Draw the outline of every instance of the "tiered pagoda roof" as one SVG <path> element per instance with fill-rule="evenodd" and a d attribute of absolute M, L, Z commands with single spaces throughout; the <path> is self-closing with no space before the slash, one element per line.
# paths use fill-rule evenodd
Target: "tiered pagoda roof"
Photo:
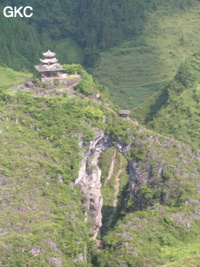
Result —
<path fill-rule="evenodd" d="M 56 53 L 52 52 L 49 50 L 46 52 L 42 54 L 47 58 L 41 59 L 40 58 L 41 64 L 35 66 L 35 67 L 37 71 L 42 73 L 43 72 L 59 72 L 64 70 L 60 64 L 56 63 L 58 61 L 55 56 L 56 56 Z"/>
<path fill-rule="evenodd" d="M 64 69 L 58 64 L 49 64 L 51 65 L 43 64 L 38 64 L 40 65 L 36 65 L 35 67 L 38 72 L 54 72 L 63 71 Z"/>
<path fill-rule="evenodd" d="M 47 58 L 45 59 L 40 59 L 41 62 L 45 64 L 55 64 L 58 60 L 55 58 Z"/>
<path fill-rule="evenodd" d="M 56 53 L 52 52 L 49 50 L 47 52 L 43 53 L 44 56 L 48 58 L 55 57 Z"/>

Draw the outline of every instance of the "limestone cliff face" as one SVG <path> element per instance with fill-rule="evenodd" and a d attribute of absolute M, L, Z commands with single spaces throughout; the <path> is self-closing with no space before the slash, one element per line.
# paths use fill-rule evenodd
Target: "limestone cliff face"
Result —
<path fill-rule="evenodd" d="M 175 198 L 180 187 L 184 187 L 185 179 L 190 179 L 192 178 L 198 180 L 199 176 L 199 172 L 197 167 L 199 160 L 199 153 L 193 153 L 188 147 L 181 145 L 175 140 L 163 137 L 157 136 L 153 133 L 148 131 L 144 133 L 145 138 L 135 138 L 133 134 L 131 134 L 131 141 L 127 146 L 123 141 L 115 140 L 110 136 L 106 136 L 103 131 L 98 131 L 93 141 L 91 141 L 87 147 L 83 147 L 83 157 L 81 166 L 78 177 L 75 182 L 75 184 L 80 184 L 82 192 L 85 197 L 85 205 L 87 209 L 85 216 L 85 220 L 91 222 L 92 220 L 90 231 L 97 232 L 102 223 L 102 216 L 101 211 L 103 203 L 101 192 L 101 171 L 98 164 L 98 160 L 102 152 L 112 146 L 115 146 L 119 152 L 123 154 L 127 157 L 129 166 L 129 193 L 132 200 L 139 208 L 148 205 L 152 205 L 156 201 L 161 203 L 171 198 L 171 199 Z M 148 185 L 150 191 L 152 189 L 152 199 L 146 198 L 145 193 L 140 189 L 143 184 Z M 187 164 L 193 167 L 192 172 L 188 173 L 187 168 Z M 143 152 L 141 156 L 141 148 Z M 176 192 L 173 188 L 177 188 Z M 153 195 L 156 191 L 156 196 Z"/>
<path fill-rule="evenodd" d="M 103 131 L 99 131 L 95 136 L 94 141 L 90 141 L 89 145 L 83 152 L 83 157 L 78 177 L 75 182 L 75 184 L 80 184 L 82 192 L 86 199 L 84 204 L 87 209 L 85 220 L 88 221 L 88 217 L 92 218 L 93 223 L 91 227 L 90 226 L 90 231 L 94 232 L 98 231 L 99 228 L 102 224 L 102 216 L 101 211 L 103 203 L 101 192 L 101 171 L 98 164 L 98 160 L 102 152 L 110 147 L 114 145 L 122 153 L 127 152 L 131 145 L 126 146 L 121 142 L 115 142 L 110 136 L 106 136 Z"/>
<path fill-rule="evenodd" d="M 200 161 L 199 152 L 193 153 L 191 149 L 186 146 L 179 143 L 175 140 L 164 137 L 150 135 L 144 140 L 140 140 L 132 146 L 134 146 L 135 155 L 133 159 L 129 160 L 129 185 L 130 195 L 133 201 L 139 209 L 149 205 L 153 205 L 157 202 L 163 204 L 171 200 L 176 201 L 179 197 L 183 203 L 184 201 L 183 192 L 189 188 L 191 182 L 191 188 L 193 183 L 197 183 L 197 190 L 199 190 L 199 181 L 200 175 L 198 166 Z M 144 148 L 142 156 L 138 158 L 137 153 L 138 149 L 140 150 Z M 147 185 L 149 189 L 142 187 L 142 185 Z"/>
<path fill-rule="evenodd" d="M 95 232 L 101 225 L 102 218 L 101 213 L 102 204 L 101 187 L 101 183 L 100 179 L 101 175 L 101 171 L 98 165 L 98 159 L 104 148 L 97 149 L 97 143 L 104 137 L 104 133 L 105 132 L 101 131 L 95 136 L 95 140 L 90 142 L 89 146 L 83 152 L 83 157 L 78 177 L 75 182 L 75 184 L 80 184 L 82 192 L 85 197 L 85 202 L 84 204 L 87 208 L 85 220 L 87 221 L 89 215 L 93 220 L 93 224 L 90 229 L 91 231 Z"/>

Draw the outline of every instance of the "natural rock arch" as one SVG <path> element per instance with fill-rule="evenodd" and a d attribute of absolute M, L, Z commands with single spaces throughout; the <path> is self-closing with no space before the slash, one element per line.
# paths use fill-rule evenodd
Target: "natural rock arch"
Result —
<path fill-rule="evenodd" d="M 101 169 L 99 168 L 98 161 L 100 156 L 102 152 L 109 148 L 113 146 L 122 154 L 124 154 L 131 148 L 131 143 L 127 145 L 120 141 L 114 139 L 109 135 L 105 135 L 103 131 L 100 131 L 95 137 L 95 141 L 91 141 L 89 147 L 83 153 L 83 157 L 78 177 L 75 182 L 75 184 L 80 184 L 82 193 L 84 194 L 86 200 L 84 204 L 86 206 L 87 210 L 85 214 L 85 221 L 87 221 L 89 216 L 93 219 L 94 222 L 92 227 L 90 229 L 91 232 L 97 233 L 102 224 L 102 215 L 101 211 L 103 203 L 101 192 Z"/>

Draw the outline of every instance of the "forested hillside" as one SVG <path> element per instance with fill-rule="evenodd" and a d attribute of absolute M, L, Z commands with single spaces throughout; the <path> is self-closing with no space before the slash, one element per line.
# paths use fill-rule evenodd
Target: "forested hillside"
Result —
<path fill-rule="evenodd" d="M 89 0 L 81 1 L 58 0 L 51 2 L 47 0 L 40 2 L 42 1 L 29 1 L 29 5 L 33 6 L 34 12 L 34 16 L 25 23 L 30 23 L 37 28 L 40 33 L 47 33 L 51 39 L 56 40 L 70 36 L 84 47 L 88 56 L 88 63 L 92 63 L 100 49 L 104 49 L 115 45 L 122 42 L 123 40 L 130 39 L 140 33 L 145 20 L 145 15 L 146 11 L 145 4 L 146 0 L 140 1 L 136 0 L 132 1 L 128 0 L 124 1 L 87 1 Z M 3 4 L 8 4 L 15 5 L 16 1 L 4 1 Z M 21 1 L 20 4 L 26 4 L 26 1 Z"/>
<path fill-rule="evenodd" d="M 35 13 L 31 19 L 21 18 L 5 18 L 0 15 L 0 188 L 0 266 L 11 267 L 113 267 L 199 266 L 200 262 L 200 119 L 199 107 L 200 99 L 200 59 L 199 44 L 200 3 L 196 0 L 54 0 L 30 0 L 27 4 L 33 7 Z M 64 70 L 60 76 L 40 80 L 33 70 L 46 49 L 54 50 Z M 130 117 L 119 117 L 119 107 L 132 108 Z M 0 12 L 5 5 L 17 5 L 15 0 L 0 0 Z M 17 4 L 26 6 L 28 1 L 21 0 Z M 66 64 L 69 63 L 82 63 L 89 72 L 80 64 Z M 108 91 L 111 92 L 112 103 Z"/>
<path fill-rule="evenodd" d="M 66 37 L 62 39 L 55 39 L 49 35 L 51 31 L 51 27 L 47 30 L 43 29 L 42 23 L 38 25 L 38 29 L 34 21 L 32 24 L 28 23 L 28 19 L 14 18 L 12 19 L 4 18 L 1 14 L 0 19 L 0 65 L 6 67 L 7 66 L 16 70 L 29 70 L 33 71 L 33 66 L 38 63 L 42 53 L 43 52 L 50 48 L 56 51 L 58 58 L 60 58 L 62 63 L 82 63 L 84 60 L 84 56 L 83 49 L 74 41 L 70 37 Z M 1 5 L 0 10 L 2 14 L 3 5 Z"/>
<path fill-rule="evenodd" d="M 25 21 L 17 19 L 13 20 L 9 20 L 5 18 L 1 15 L 0 18 L 0 65 L 5 67 L 8 66 L 17 70 L 21 70 L 30 69 L 34 63 L 39 57 L 39 53 L 41 50 L 41 44 L 38 36 L 36 32 L 32 26 L 28 25 Z M 0 8 L 0 11 L 2 15 L 2 8 Z"/>
<path fill-rule="evenodd" d="M 200 114 L 199 110 L 200 86 L 200 53 L 198 52 L 186 60 L 180 67 L 173 80 L 169 83 L 153 97 L 148 100 L 139 107 L 133 111 L 133 116 L 139 121 L 146 124 L 151 128 L 163 134 L 169 135 L 181 141 L 199 149 L 200 147 L 200 124 L 199 120 Z"/>
<path fill-rule="evenodd" d="M 105 98 L 105 87 L 94 82 L 93 78 L 78 65 L 64 65 L 68 75 L 76 69 L 83 79 L 73 88 L 59 85 L 57 80 L 50 88 L 48 83 L 35 83 L 35 87 L 28 88 L 25 81 L 30 78 L 29 74 L 24 74 L 1 68 L 0 125 L 1 144 L 0 157 L 1 208 L 2 212 L 1 220 L 0 264 L 7 267 L 14 266 L 49 266 L 53 267 L 70 266 L 143 266 L 148 265 L 155 266 L 190 260 L 198 262 L 199 246 L 199 153 L 176 141 L 154 133 L 128 120 L 120 118 Z M 95 98 L 98 92 L 101 98 Z M 113 163 L 115 168 L 110 167 Z"/>
<path fill-rule="evenodd" d="M 34 10 L 33 18 L 6 19 L 1 16 L 1 34 L 0 38 L 1 46 L 0 61 L 2 65 L 11 67 L 18 70 L 22 68 L 32 70 L 32 66 L 37 63 L 42 51 L 49 49 L 56 51 L 57 56 L 61 63 L 83 63 L 93 75 L 109 88 L 113 102 L 124 108 L 133 108 L 146 100 L 164 85 L 167 80 L 171 79 L 176 72 L 179 65 L 187 57 L 199 49 L 200 38 L 196 34 L 200 20 L 199 13 L 199 1 L 195 0 L 167 1 L 160 0 L 142 1 L 136 0 L 116 1 L 112 0 L 106 1 L 83 1 L 59 0 L 51 2 L 46 1 L 28 1 Z M 8 5 L 15 5 L 15 1 L 0 1 L 1 7 Z M 26 5 L 26 1 L 21 1 L 19 5 Z"/>
<path fill-rule="evenodd" d="M 125 41 L 119 45 L 100 53 L 100 59 L 97 65 L 90 69 L 94 76 L 96 77 L 109 88 L 112 100 L 123 108 L 130 109 L 139 105 L 150 97 L 165 85 L 165 83 L 172 79 L 176 73 L 180 64 L 188 57 L 200 49 L 200 37 L 199 33 L 200 15 L 200 2 L 195 0 L 193 1 L 164 1 L 166 2 L 157 1 L 157 5 L 149 12 L 140 35 L 133 37 L 129 41 Z M 146 10 L 148 5 L 144 6 Z"/>
<path fill-rule="evenodd" d="M 141 34 L 148 20 L 150 13 L 162 6 L 174 8 L 188 8 L 196 1 L 182 1 L 179 3 L 170 3 L 166 4 L 163 0 L 154 1 L 140 0 L 136 0 L 116 1 L 112 0 L 106 1 L 94 1 L 86 0 L 82 1 L 60 0 L 51 2 L 48 0 L 42 1 L 29 1 L 29 5 L 33 7 L 34 11 L 33 17 L 29 19 L 3 19 L 3 34 L 5 29 L 10 39 L 17 47 L 20 39 L 26 41 L 24 45 L 26 48 L 26 42 L 30 43 L 35 43 L 35 51 L 39 52 L 41 48 L 37 45 L 37 41 L 44 46 L 50 38 L 53 41 L 62 39 L 71 38 L 80 44 L 85 50 L 86 59 L 85 63 L 89 65 L 94 64 L 98 57 L 99 52 L 117 45 L 127 40 L 131 40 Z M 10 0 L 5 1 L 0 1 L 2 7 L 9 5 L 14 6 L 17 2 Z M 21 36 L 19 31 L 15 30 L 19 28 L 24 32 L 27 32 L 26 39 Z M 18 38 L 13 33 L 12 26 L 15 32 L 19 32 Z M 26 5 L 27 1 L 20 1 L 20 5 Z M 33 29 L 31 30 L 24 24 L 30 24 Z M 8 47 L 8 49 L 11 53 L 15 48 Z M 22 54 L 22 51 L 16 50 L 16 53 Z M 17 23 L 14 27 L 13 25 L 17 20 Z M 19 44 L 21 48 L 23 46 Z"/>

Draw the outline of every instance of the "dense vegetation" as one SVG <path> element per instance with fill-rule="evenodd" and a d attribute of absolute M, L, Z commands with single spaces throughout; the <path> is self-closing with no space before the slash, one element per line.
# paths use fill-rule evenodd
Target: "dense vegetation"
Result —
<path fill-rule="evenodd" d="M 8 66 L 15 69 L 19 71 L 26 69 L 30 69 L 33 64 L 39 57 L 39 53 L 41 50 L 41 45 L 39 41 L 39 37 L 38 37 L 34 28 L 29 25 L 27 25 L 24 21 L 16 19 L 14 21 L 6 19 L 2 15 L 2 8 L 0 8 L 1 15 L 0 18 L 0 33 L 1 31 L 0 40 L 0 65 L 5 67 Z"/>
<path fill-rule="evenodd" d="M 103 226 L 101 230 L 101 235 L 105 235 L 109 227 L 114 224 L 118 217 L 123 206 L 127 191 L 129 178 L 127 171 L 127 165 L 128 163 L 125 157 L 124 157 L 113 147 L 103 152 L 99 160 L 99 164 L 102 171 L 101 178 L 102 188 L 101 192 L 103 197 L 102 220 Z M 117 190 L 116 185 L 116 179 L 119 174 L 119 192 L 117 196 L 117 204 L 116 202 L 117 207 L 116 212 L 113 212 L 113 202 L 115 199 L 114 195 L 116 190 Z M 113 165 L 113 170 L 112 167 L 112 163 Z"/>
<path fill-rule="evenodd" d="M 125 4 L 123 1 L 92 1 L 88 0 L 82 1 L 75 1 L 63 0 L 51 2 L 47 0 L 41 2 L 42 1 L 29 1 L 29 5 L 33 6 L 34 12 L 34 16 L 25 22 L 30 21 L 31 25 L 37 28 L 40 35 L 40 37 L 51 38 L 52 40 L 56 40 L 66 38 L 72 36 L 72 38 L 82 45 L 85 49 L 85 53 L 87 57 L 86 63 L 93 64 L 97 57 L 100 49 L 111 47 L 121 42 L 125 39 L 129 39 L 134 36 L 138 35 L 141 30 L 145 16 L 144 14 L 145 10 L 145 0 L 141 1 L 135 0 L 133 1 L 127 0 Z M 15 1 L 4 1 L 3 4 L 15 5 Z M 20 4 L 27 3 L 22 0 Z M 22 23 L 19 27 L 23 27 Z"/>
<path fill-rule="evenodd" d="M 153 97 L 142 105 L 137 109 L 133 111 L 133 116 L 141 122 L 146 124 L 153 129 L 160 132 L 160 133 L 169 135 L 181 141 L 199 149 L 200 147 L 200 120 L 199 106 L 200 92 L 199 94 L 200 80 L 199 68 L 200 60 L 200 53 L 195 53 L 192 57 L 188 58 L 180 67 L 178 72 L 172 81 Z"/>
<path fill-rule="evenodd" d="M 89 71 L 109 88 L 112 101 L 117 104 L 122 108 L 127 109 L 131 109 L 138 106 L 150 97 L 156 92 L 163 87 L 164 84 L 173 78 L 177 71 L 179 66 L 184 60 L 195 52 L 199 50 L 200 38 L 198 31 L 198 26 L 200 22 L 199 7 L 199 1 L 165 1 L 165 3 L 157 1 L 157 7 L 149 14 L 142 31 L 140 35 L 122 43 L 112 48 L 100 53 L 100 59 L 96 65 Z"/>
<path fill-rule="evenodd" d="M 193 6 L 195 0 L 189 2 L 184 0 L 179 3 L 171 1 L 167 4 L 162 0 L 155 1 L 139 0 L 113 1 L 115 0 L 103 1 L 96 1 L 86 0 L 82 1 L 60 0 L 52 2 L 48 0 L 38 1 L 29 1 L 29 5 L 33 7 L 34 11 L 33 17 L 29 19 L 24 18 L 12 19 L 8 19 L 1 16 L 1 49 L 4 51 L 3 64 L 11 65 L 9 54 L 14 54 L 17 62 L 12 63 L 15 68 L 23 67 L 30 68 L 30 64 L 38 58 L 38 53 L 41 53 L 41 49 L 47 49 L 51 39 L 51 49 L 55 48 L 59 55 L 62 55 L 64 62 L 75 63 L 83 61 L 83 53 L 86 57 L 85 64 L 90 65 L 95 63 L 100 51 L 113 47 L 127 40 L 131 40 L 139 36 L 142 32 L 150 16 L 151 12 L 157 10 L 161 5 L 171 13 L 174 8 L 183 10 Z M 15 6 L 16 2 L 11 0 L 0 1 L 1 7 L 0 12 L 7 5 Z M 66 44 L 63 46 L 70 51 L 62 52 L 60 48 L 62 40 Z M 84 50 L 84 54 L 73 40 L 79 43 Z M 27 5 L 26 1 L 20 1 L 20 5 Z"/>
<path fill-rule="evenodd" d="M 80 97 L 68 98 L 64 96 L 53 98 L 34 97 L 30 92 L 25 93 L 21 88 L 15 86 L 13 91 L 13 85 L 27 80 L 30 76 L 12 71 L 8 69 L 1 69 L 1 118 L 0 122 L 1 136 L 1 176 L 0 181 L 4 190 L 1 195 L 1 207 L 3 211 L 1 218 L 2 234 L 0 263 L 4 266 L 34 266 L 56 266 L 62 263 L 65 266 L 89 266 L 95 246 L 90 239 L 90 235 L 84 221 L 84 213 L 85 209 L 81 203 L 83 198 L 78 187 L 74 187 L 73 183 L 78 174 L 81 157 L 81 153 L 78 143 L 81 138 L 86 145 L 93 137 L 95 132 L 89 125 L 101 127 L 104 108 L 89 100 L 85 100 Z M 8 83 L 7 76 L 10 79 Z"/>
<path fill-rule="evenodd" d="M 153 143 L 146 137 L 138 133 L 133 146 L 127 155 L 127 159 L 136 159 L 133 171 L 136 181 L 133 188 L 139 184 L 140 191 L 138 195 L 135 189 L 134 194 L 130 195 L 131 185 L 127 188 L 125 186 L 125 193 L 123 199 L 123 207 L 119 212 L 117 221 L 113 221 L 114 225 L 103 238 L 104 244 L 104 250 L 100 252 L 96 260 L 96 266 L 144 266 L 148 264 L 152 266 L 159 266 L 167 264 L 166 266 L 184 266 L 182 264 L 186 262 L 192 266 L 198 266 L 199 262 L 199 258 L 200 248 L 197 240 L 199 225 L 199 219 L 195 216 L 199 211 L 199 200 L 194 200 L 199 198 L 199 187 L 200 167 L 199 163 L 191 168 L 197 173 L 188 172 L 195 160 L 186 158 L 190 150 L 184 148 L 174 140 L 164 140 L 162 136 L 158 137 L 157 144 Z M 102 155 L 101 163 L 103 168 L 103 177 L 105 177 L 105 171 L 109 172 L 108 168 L 114 153 L 110 151 Z M 113 181 L 111 180 L 106 190 L 103 186 L 102 192 L 105 192 L 105 199 L 108 204 L 113 198 Z M 103 208 L 104 214 L 103 221 L 107 219 L 112 210 L 109 204 Z M 162 151 L 161 144 L 165 144 L 166 150 Z M 142 182 L 144 176 L 146 177 L 145 183 Z M 152 153 L 153 157 L 147 158 Z M 163 163 L 164 169 L 160 168 Z M 150 169 L 147 164 L 151 165 Z M 187 171 L 188 175 L 184 175 Z"/>
<path fill-rule="evenodd" d="M 131 265 L 158 264 L 172 262 L 188 258 L 199 252 L 199 246 L 197 242 L 199 237 L 198 200 L 199 162 L 195 154 L 190 149 L 180 145 L 175 141 L 166 139 L 149 132 L 139 130 L 140 126 L 135 126 L 121 119 L 111 108 L 104 105 L 103 96 L 99 103 L 94 97 L 101 87 L 79 65 L 65 66 L 66 72 L 78 71 L 83 75 L 82 86 L 77 86 L 73 94 L 67 91 L 54 96 L 36 97 L 35 93 L 40 87 L 27 91 L 18 86 L 13 86 L 15 82 L 22 82 L 29 78 L 29 74 L 17 73 L 5 68 L 1 70 L 1 77 L 9 77 L 9 84 L 6 78 L 2 79 L 0 104 L 1 108 L 0 132 L 1 136 L 1 181 L 3 189 L 1 196 L 1 207 L 4 211 L 1 220 L 2 229 L 1 244 L 1 265 L 6 266 L 20 266 L 37 264 L 37 266 L 60 266 L 61 262 L 65 266 L 116 266 L 123 263 Z M 81 195 L 79 185 L 75 186 L 74 182 L 77 177 L 80 166 L 82 149 L 87 150 L 88 145 L 98 130 L 104 130 L 107 135 L 111 135 L 114 141 L 126 145 L 132 142 L 132 147 L 125 155 L 126 159 L 113 149 L 109 150 L 102 155 L 100 162 L 103 171 L 102 184 L 105 180 L 113 154 L 116 153 L 116 160 L 113 175 L 109 183 L 103 186 L 102 191 L 105 202 L 102 211 L 105 226 L 97 238 L 104 240 L 104 249 L 97 255 L 95 242 L 91 240 L 92 234 L 87 230 L 93 221 L 84 224 L 84 215 L 86 210 L 83 204 L 85 195 Z M 141 177 L 140 182 L 136 182 L 136 186 L 134 194 L 130 190 L 126 171 L 127 161 L 135 166 L 136 177 Z M 115 197 L 115 189 L 116 174 L 120 168 L 125 170 L 120 176 L 118 199 L 116 210 L 109 223 L 110 215 Z M 84 90 L 84 83 L 90 88 L 94 87 L 94 95 Z M 187 252 L 184 256 L 180 251 L 183 247 L 185 252 L 187 246 Z M 148 182 L 143 181 L 148 174 Z M 80 140 L 84 146 L 80 148 Z"/>
<path fill-rule="evenodd" d="M 173 33 L 179 40 L 179 45 L 168 51 L 174 63 L 162 69 L 158 63 L 167 62 L 168 56 L 163 61 L 160 44 L 167 42 L 167 37 L 161 41 L 158 33 L 156 50 L 153 44 L 154 36 L 148 46 L 141 35 L 149 27 L 154 29 L 149 34 L 162 31 L 161 20 L 166 23 L 169 17 L 174 18 L 174 14 L 185 15 L 195 14 L 196 20 L 187 17 L 191 24 L 196 24 L 199 18 L 198 9 L 191 12 L 198 2 L 194 0 L 169 1 L 159 0 L 96 1 L 92 0 L 77 1 L 65 0 L 51 1 L 28 1 L 34 8 L 35 16 L 30 20 L 19 19 L 9 20 L 0 17 L 0 66 L 0 120 L 0 183 L 2 190 L 0 198 L 0 206 L 2 213 L 0 220 L 0 265 L 8 267 L 51 266 L 115 267 L 120 266 L 198 266 L 200 261 L 199 231 L 200 223 L 200 188 L 199 184 L 200 170 L 199 140 L 200 54 L 196 53 L 180 66 L 178 73 L 172 81 L 166 82 L 175 71 L 180 61 L 199 46 L 194 42 L 191 48 L 185 51 L 187 41 L 182 34 Z M 120 61 L 119 72 L 112 78 L 117 83 L 121 80 L 131 84 L 132 80 L 124 74 L 131 55 L 138 63 L 133 67 L 144 65 L 149 60 L 147 69 L 143 68 L 138 78 L 144 90 L 138 95 L 137 104 L 147 98 L 163 84 L 163 89 L 140 107 L 132 111 L 132 117 L 151 128 L 152 132 L 117 115 L 118 107 L 110 103 L 106 87 L 98 82 L 78 64 L 62 65 L 68 75 L 76 73 L 81 76 L 80 82 L 73 87 L 61 86 L 58 79 L 54 79 L 54 85 L 40 82 L 34 77 L 34 88 L 26 87 L 25 82 L 31 78 L 31 74 L 26 72 L 16 72 L 6 66 L 11 66 L 18 70 L 29 69 L 37 62 L 43 50 L 49 48 L 55 50 L 63 63 L 72 62 L 84 62 L 88 65 L 94 64 L 99 55 L 104 49 L 102 63 L 107 73 L 113 70 L 105 63 L 114 59 L 115 68 Z M 102 171 L 101 182 L 101 191 L 103 199 L 102 216 L 103 225 L 97 237 L 97 243 L 101 245 L 98 252 L 96 242 L 92 239 L 94 234 L 89 231 L 94 222 L 89 215 L 91 207 L 85 207 L 87 192 L 81 189 L 81 184 L 75 184 L 84 156 L 91 152 L 91 161 L 96 149 L 89 149 L 97 134 L 103 132 L 108 138 L 111 147 L 102 153 L 99 159 L 99 165 Z M 96 167 L 87 162 L 85 173 L 92 174 Z M 162 74 L 156 73 L 148 85 L 149 77 L 154 74 L 156 67 Z M 125 107 L 125 100 L 116 95 L 116 99 Z M 0 1 L 0 3 L 15 5 L 15 1 Z M 183 57 L 177 58 L 178 50 L 184 53 Z M 127 95 L 127 91 L 122 88 L 121 95 Z M 145 78 L 143 74 L 152 66 Z M 129 106 L 133 100 L 130 92 Z M 154 61 L 154 52 L 159 50 Z M 150 90 L 145 97 L 146 87 Z M 156 13 L 157 21 L 152 19 Z M 20 0 L 20 5 L 26 3 Z M 174 68 L 168 72 L 173 64 Z"/>
<path fill-rule="evenodd" d="M 0 65 L 5 67 L 6 66 L 13 68 L 18 71 L 23 70 L 29 70 L 33 71 L 33 65 L 39 63 L 39 58 L 41 58 L 43 52 L 49 49 L 56 51 L 58 57 L 62 63 L 82 63 L 84 59 L 83 49 L 78 45 L 76 41 L 72 40 L 68 35 L 55 39 L 51 35 L 50 37 L 51 27 L 46 29 L 40 24 L 36 28 L 36 22 L 28 23 L 30 19 L 22 18 L 12 18 L 8 19 L 1 15 L 0 18 L 0 30 L 1 34 L 0 39 Z M 46 13 L 45 8 L 41 8 L 38 3 L 38 10 Z M 3 9 L 4 5 L 0 3 L 0 11 L 2 15 Z M 34 16 L 36 18 L 42 18 L 38 15 Z M 45 17 L 45 13 L 40 15 Z M 14 1 L 13 6 L 17 5 Z M 37 9 L 34 11 L 37 12 Z"/>
<path fill-rule="evenodd" d="M 0 28 L 1 32 L 0 41 L 0 65 L 11 67 L 19 71 L 23 69 L 33 70 L 33 66 L 38 63 L 43 51 L 50 49 L 56 51 L 57 56 L 61 63 L 81 63 L 88 67 L 92 65 L 89 71 L 109 88 L 113 102 L 124 108 L 132 108 L 139 105 L 161 88 L 163 84 L 174 76 L 179 65 L 187 57 L 199 49 L 200 40 L 197 34 L 200 17 L 198 13 L 199 0 L 166 1 L 161 0 L 141 1 L 137 0 L 115 1 L 111 0 L 107 1 L 85 1 L 58 0 L 50 3 L 46 1 L 28 1 L 34 9 L 34 16 L 30 19 L 22 18 L 8 19 L 1 16 Z M 9 0 L 0 2 L 0 12 L 5 5 L 16 5 L 15 1 Z M 26 1 L 20 1 L 20 5 L 26 5 Z"/>

